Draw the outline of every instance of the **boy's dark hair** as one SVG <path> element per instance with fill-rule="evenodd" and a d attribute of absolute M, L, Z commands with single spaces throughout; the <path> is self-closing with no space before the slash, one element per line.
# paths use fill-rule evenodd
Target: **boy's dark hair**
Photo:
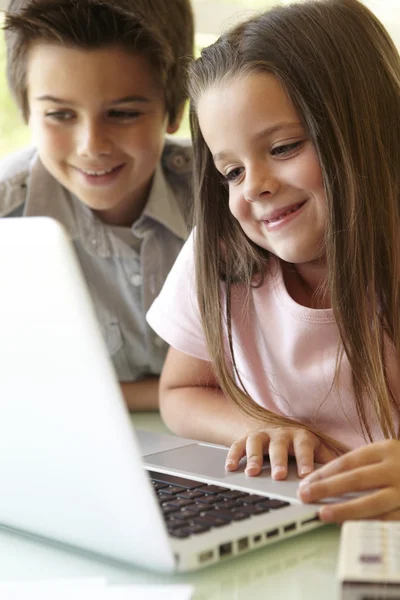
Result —
<path fill-rule="evenodd" d="M 43 41 L 86 49 L 97 49 L 116 44 L 131 52 L 145 56 L 153 66 L 163 88 L 170 125 L 176 121 L 186 97 L 185 82 L 187 65 L 193 55 L 194 25 L 190 0 L 11 0 L 5 19 L 7 54 L 7 74 L 10 88 L 26 121 L 29 116 L 26 79 L 27 54 L 32 41 Z"/>

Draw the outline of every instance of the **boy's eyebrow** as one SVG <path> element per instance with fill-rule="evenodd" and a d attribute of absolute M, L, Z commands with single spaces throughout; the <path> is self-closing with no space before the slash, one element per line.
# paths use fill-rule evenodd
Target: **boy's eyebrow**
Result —
<path fill-rule="evenodd" d="M 150 102 L 150 99 L 143 96 L 134 95 L 128 96 L 118 99 L 113 100 L 109 103 L 112 105 L 135 102 L 142 102 L 146 103 Z M 41 101 L 48 101 L 53 102 L 57 104 L 62 104 L 77 105 L 74 101 L 66 99 L 60 98 L 50 95 L 44 95 L 36 97 L 36 100 Z"/>
<path fill-rule="evenodd" d="M 302 126 L 301 122 L 283 122 L 274 125 L 263 130 L 256 134 L 255 138 L 256 140 L 272 134 L 276 132 L 281 130 L 286 129 Z M 220 161 L 226 157 L 226 153 L 223 151 L 212 156 L 214 161 L 215 162 Z"/>

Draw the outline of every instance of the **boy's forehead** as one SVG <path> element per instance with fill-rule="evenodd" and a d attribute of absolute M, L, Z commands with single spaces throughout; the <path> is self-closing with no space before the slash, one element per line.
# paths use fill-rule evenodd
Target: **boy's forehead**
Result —
<path fill-rule="evenodd" d="M 94 49 L 87 49 L 74 46 L 67 46 L 45 41 L 38 40 L 31 44 L 27 54 L 27 65 L 26 74 L 28 93 L 58 93 L 83 96 L 86 92 L 93 96 L 100 93 L 102 99 L 109 101 L 126 96 L 142 96 L 152 101 L 157 100 L 162 93 L 160 78 L 148 59 L 144 55 L 135 53 L 121 46 L 107 46 Z"/>

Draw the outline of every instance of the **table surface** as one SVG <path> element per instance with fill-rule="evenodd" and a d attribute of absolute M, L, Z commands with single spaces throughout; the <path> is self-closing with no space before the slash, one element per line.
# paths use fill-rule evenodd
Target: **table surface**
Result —
<path fill-rule="evenodd" d="M 260 549 L 200 571 L 183 575 L 163 576 L 132 567 L 120 566 L 80 553 L 70 551 L 61 546 L 53 545 L 12 533 L 0 530 L 0 581 L 31 580 L 65 577 L 106 577 L 110 584 L 147 583 L 157 584 L 168 583 L 189 583 L 195 587 L 194 600 L 246 599 L 315 600 L 336 600 L 339 596 L 335 575 L 340 529 L 335 526 L 327 526 L 303 535 Z M 136 413 L 132 417 L 136 427 L 153 431 L 168 432 L 157 413 Z"/>

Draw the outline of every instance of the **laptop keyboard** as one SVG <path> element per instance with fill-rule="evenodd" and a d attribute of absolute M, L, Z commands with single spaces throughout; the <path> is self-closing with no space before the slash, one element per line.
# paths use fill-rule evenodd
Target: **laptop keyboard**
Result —
<path fill-rule="evenodd" d="M 254 515 L 258 515 L 289 506 L 289 502 L 283 501 L 220 486 L 205 484 L 201 482 L 172 475 L 148 471 L 167 525 L 168 532 L 172 536 L 178 538 L 186 538 L 193 535 L 205 532 L 212 528 L 225 526 L 233 522 L 247 519 Z"/>

